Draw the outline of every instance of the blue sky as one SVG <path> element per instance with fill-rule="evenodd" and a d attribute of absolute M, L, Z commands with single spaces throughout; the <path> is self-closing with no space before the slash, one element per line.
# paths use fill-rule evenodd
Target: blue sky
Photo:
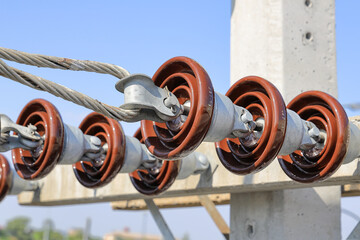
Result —
<path fill-rule="evenodd" d="M 230 65 L 230 1 L 217 0 L 149 1 L 82 1 L 2 1 L 0 19 L 3 23 L 0 46 L 28 52 L 64 57 L 102 61 L 119 65 L 134 73 L 143 73 L 151 76 L 162 63 L 172 57 L 181 55 L 195 58 L 209 73 L 216 91 L 224 94 L 229 87 Z M 18 207 L 15 197 L 8 197 L 0 206 L 0 225 L 4 225 L 9 218 L 19 215 L 32 216 L 34 226 L 40 227 L 44 218 L 52 218 L 59 229 L 84 226 L 86 217 L 91 217 L 93 222 L 92 233 L 98 235 L 116 230 L 120 230 L 127 226 L 136 231 L 142 231 L 142 218 L 149 214 L 144 212 L 112 211 L 108 203 L 59 207 Z M 336 17 L 339 100 L 343 103 L 360 102 L 359 93 L 360 81 L 358 76 L 360 49 L 359 13 L 360 1 L 354 0 L 338 1 L 336 3 Z M 123 96 L 115 90 L 114 85 L 117 80 L 113 77 L 99 74 L 45 69 L 10 63 L 11 65 L 82 92 L 111 105 L 121 105 Z M 1 77 L 2 85 L 0 99 L 1 104 L 0 112 L 8 115 L 15 120 L 23 106 L 32 99 L 40 97 L 53 102 L 58 108 L 65 122 L 78 127 L 82 118 L 91 111 L 47 94 L 37 91 Z M 182 237 L 187 231 L 192 239 L 222 239 L 215 226 L 202 208 L 163 210 L 165 218 L 177 237 Z M 345 198 L 342 206 L 360 215 L 359 198 Z M 343 233 L 345 237 L 357 223 L 349 217 L 343 214 Z M 158 233 L 157 228 L 151 217 L 147 216 L 147 232 Z M 131 136 L 140 124 L 122 124 L 127 134 Z M 225 219 L 229 219 L 229 206 L 218 207 Z M 359 115 L 360 112 L 348 111 L 349 116 Z"/>

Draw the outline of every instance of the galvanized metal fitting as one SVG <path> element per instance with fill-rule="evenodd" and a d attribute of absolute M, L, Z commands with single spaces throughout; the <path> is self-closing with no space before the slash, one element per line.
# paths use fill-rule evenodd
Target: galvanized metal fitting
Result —
<path fill-rule="evenodd" d="M 256 122 L 254 122 L 252 114 L 246 109 L 242 107 L 235 105 L 234 104 L 235 112 L 235 118 L 233 130 L 232 129 L 231 135 L 236 137 L 243 138 L 247 136 L 254 130 L 256 126 Z"/>
<path fill-rule="evenodd" d="M 166 88 L 161 88 L 155 85 L 153 81 L 149 76 L 141 74 L 134 74 L 120 80 L 116 83 L 115 87 L 119 92 L 124 93 L 124 103 L 121 107 L 125 109 L 134 110 L 140 110 L 139 116 L 133 119 L 134 122 L 142 120 L 150 120 L 158 122 L 163 122 L 172 120 L 179 116 L 183 112 L 183 108 L 180 104 L 176 96 Z"/>
<path fill-rule="evenodd" d="M 99 163 L 100 166 L 103 160 L 103 154 L 106 150 L 106 145 L 104 149 L 101 146 L 101 141 L 98 137 L 89 135 L 85 135 L 79 128 L 64 124 L 65 134 L 64 143 L 64 147 L 58 164 L 66 165 L 69 164 L 73 164 L 79 161 L 90 161 L 95 163 Z"/>
<path fill-rule="evenodd" d="M 309 150 L 315 147 L 318 149 L 322 149 L 325 145 L 326 137 L 326 133 L 324 130 L 320 131 L 318 127 L 313 123 L 308 121 L 302 120 L 303 121 L 304 129 L 303 139 L 301 144 L 299 148 L 301 150 Z"/>
<path fill-rule="evenodd" d="M 25 191 L 36 191 L 40 186 L 40 185 L 38 181 L 31 181 L 25 180 L 19 177 L 19 176 L 12 168 L 12 182 L 10 190 L 8 194 L 9 195 L 17 195 Z"/>
<path fill-rule="evenodd" d="M 222 139 L 240 137 L 240 138 L 248 136 L 255 128 L 256 124 L 253 120 L 252 114 L 246 109 L 242 107 L 236 105 L 226 96 L 219 93 L 215 92 L 215 105 L 211 124 L 209 129 L 204 140 L 206 142 L 212 142 L 221 141 Z"/>
<path fill-rule="evenodd" d="M 126 144 L 125 157 L 123 165 L 120 171 L 120 173 L 130 173 L 140 168 L 145 169 L 149 169 L 154 167 L 154 163 L 156 163 L 156 158 L 149 152 L 144 144 L 140 143 L 138 139 L 134 137 L 128 136 L 126 136 Z"/>
<path fill-rule="evenodd" d="M 351 162 L 355 159 L 360 157 L 360 150 L 359 146 L 360 140 L 360 122 L 356 121 L 350 121 L 349 124 L 350 131 L 349 144 L 346 155 L 345 155 L 344 159 L 343 164 L 346 164 Z"/>
<path fill-rule="evenodd" d="M 146 170 L 150 173 L 155 175 L 159 173 L 163 165 L 164 161 L 156 157 L 150 153 L 144 144 L 134 137 L 126 136 L 126 150 L 124 163 L 119 173 L 130 173 L 136 170 Z M 182 179 L 186 178 L 191 175 L 195 174 L 199 174 L 207 170 L 211 166 L 208 159 L 203 153 L 194 152 L 189 155 L 181 160 L 181 165 L 179 174 L 176 179 Z"/>
<path fill-rule="evenodd" d="M 27 181 L 23 179 L 21 179 L 14 169 L 11 168 L 9 163 L 6 158 L 6 157 L 1 154 L 0 155 L 0 202 L 8 195 L 16 195 L 24 191 L 34 191 L 38 189 L 39 185 L 37 181 Z"/>
<path fill-rule="evenodd" d="M 192 175 L 200 174 L 204 173 L 207 169 L 211 168 L 211 165 L 207 156 L 199 152 L 194 152 L 192 153 L 181 160 L 180 170 L 177 179 L 185 179 Z"/>
<path fill-rule="evenodd" d="M 27 150 L 31 150 L 35 149 L 41 145 L 43 141 L 40 135 L 36 131 L 36 127 L 30 124 L 26 127 L 15 123 L 7 116 L 3 114 L 0 114 L 0 152 L 5 152 L 17 148 L 22 148 Z M 10 132 L 14 132 L 18 135 L 10 135 Z"/>
<path fill-rule="evenodd" d="M 119 173 L 130 173 L 136 170 L 145 170 L 154 175 L 159 174 L 165 161 L 156 157 L 147 150 L 146 146 L 134 137 L 126 136 L 126 150 L 124 164 Z M 184 179 L 190 176 L 196 174 L 200 174 L 211 168 L 212 170 L 215 166 L 211 166 L 209 159 L 204 154 L 197 152 L 193 152 L 181 160 L 179 173 L 176 178 L 179 179 Z"/>
<path fill-rule="evenodd" d="M 312 122 L 301 119 L 299 115 L 295 112 L 287 108 L 287 123 L 285 139 L 283 145 L 280 150 L 279 155 L 287 155 L 297 150 L 307 151 L 316 148 L 318 151 L 324 148 L 326 141 L 326 132 L 320 131 L 318 127 Z"/>
<path fill-rule="evenodd" d="M 119 173 L 130 173 L 136 170 L 142 169 L 146 169 L 148 171 L 152 174 L 158 174 L 163 164 L 163 160 L 157 158 L 152 154 L 149 151 L 144 144 L 140 142 L 136 137 L 126 136 L 126 151 L 125 156 L 124 163 Z"/>

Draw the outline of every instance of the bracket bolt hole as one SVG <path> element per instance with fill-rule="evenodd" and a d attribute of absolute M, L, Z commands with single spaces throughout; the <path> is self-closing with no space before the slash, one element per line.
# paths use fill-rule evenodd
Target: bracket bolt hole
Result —
<path fill-rule="evenodd" d="M 246 220 L 245 225 L 246 228 L 245 229 L 246 233 L 248 238 L 253 239 L 256 233 L 256 222 L 253 220 L 248 220 L 250 219 Z"/>
<path fill-rule="evenodd" d="M 313 38 L 312 33 L 308 32 L 306 33 L 305 34 L 305 38 L 306 40 L 311 41 Z"/>
<path fill-rule="evenodd" d="M 255 230 L 253 225 L 252 224 L 248 224 L 250 225 L 247 225 L 247 234 L 249 238 L 253 238 L 255 234 Z"/>
<path fill-rule="evenodd" d="M 308 7 L 312 7 L 312 1 L 310 0 L 305 0 L 305 6 Z"/>

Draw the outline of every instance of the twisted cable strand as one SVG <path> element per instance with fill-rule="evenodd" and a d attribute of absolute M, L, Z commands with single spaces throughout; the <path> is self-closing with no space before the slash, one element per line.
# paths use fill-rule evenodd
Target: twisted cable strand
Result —
<path fill-rule="evenodd" d="M 3 61 L 0 58 L 0 76 L 8 78 L 32 88 L 39 90 L 48 92 L 56 96 L 93 110 L 116 120 L 121 121 L 132 122 L 132 119 L 136 117 L 140 112 L 140 110 L 129 110 L 116 107 L 108 105 L 90 97 L 84 94 L 71 89 L 61 85 L 23 71 L 17 69 L 9 66 Z"/>
<path fill-rule="evenodd" d="M 59 69 L 68 70 L 93 72 L 112 75 L 120 79 L 130 75 L 128 71 L 121 67 L 113 64 L 103 63 L 94 61 L 82 60 L 77 60 L 73 59 L 50 56 L 35 54 L 28 53 L 6 48 L 0 47 L 0 58 L 20 63 L 39 67 L 43 67 Z"/>

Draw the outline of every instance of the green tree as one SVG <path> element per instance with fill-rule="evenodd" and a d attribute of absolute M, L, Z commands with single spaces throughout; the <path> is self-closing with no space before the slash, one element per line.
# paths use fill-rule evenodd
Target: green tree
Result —
<path fill-rule="evenodd" d="M 67 239 L 70 240 L 82 240 L 83 238 L 83 234 L 82 230 L 76 230 L 74 231 L 70 234 L 69 234 Z"/>
<path fill-rule="evenodd" d="M 0 229 L 0 239 L 3 240 L 11 240 L 15 238 L 10 236 L 9 236 L 5 230 L 6 229 Z"/>
<path fill-rule="evenodd" d="M 190 240 L 190 235 L 187 233 L 185 233 L 182 239 L 183 240 Z"/>
<path fill-rule="evenodd" d="M 35 240 L 44 240 L 44 234 L 47 234 L 47 236 L 45 236 L 46 237 L 50 240 L 63 240 L 64 238 L 63 234 L 62 233 L 55 230 L 55 226 L 54 222 L 50 219 L 46 219 L 43 223 L 43 229 L 38 231 L 34 231 L 32 235 L 32 239 Z"/>
<path fill-rule="evenodd" d="M 3 237 L 7 236 L 7 234 L 5 230 L 1 229 L 0 230 L 0 239 L 5 238 Z"/>
<path fill-rule="evenodd" d="M 97 237 L 89 237 L 89 240 L 101 240 L 103 238 Z"/>
<path fill-rule="evenodd" d="M 64 240 L 65 238 L 60 232 L 52 230 L 50 233 L 49 239 L 52 240 Z M 32 235 L 32 239 L 35 240 L 43 240 L 44 231 L 34 231 Z"/>
<path fill-rule="evenodd" d="M 82 240 L 83 238 L 83 230 L 79 229 L 75 231 L 74 231 L 70 234 L 68 235 L 67 239 L 70 240 Z M 101 240 L 101 238 L 97 237 L 89 237 L 89 240 Z"/>
<path fill-rule="evenodd" d="M 5 230 L 8 235 L 14 237 L 19 240 L 32 240 L 31 234 L 31 229 L 29 225 L 30 221 L 30 219 L 25 217 L 17 217 L 7 222 L 7 224 Z"/>
<path fill-rule="evenodd" d="M 43 231 L 34 231 L 32 234 L 32 236 L 33 240 L 43 240 Z"/>

